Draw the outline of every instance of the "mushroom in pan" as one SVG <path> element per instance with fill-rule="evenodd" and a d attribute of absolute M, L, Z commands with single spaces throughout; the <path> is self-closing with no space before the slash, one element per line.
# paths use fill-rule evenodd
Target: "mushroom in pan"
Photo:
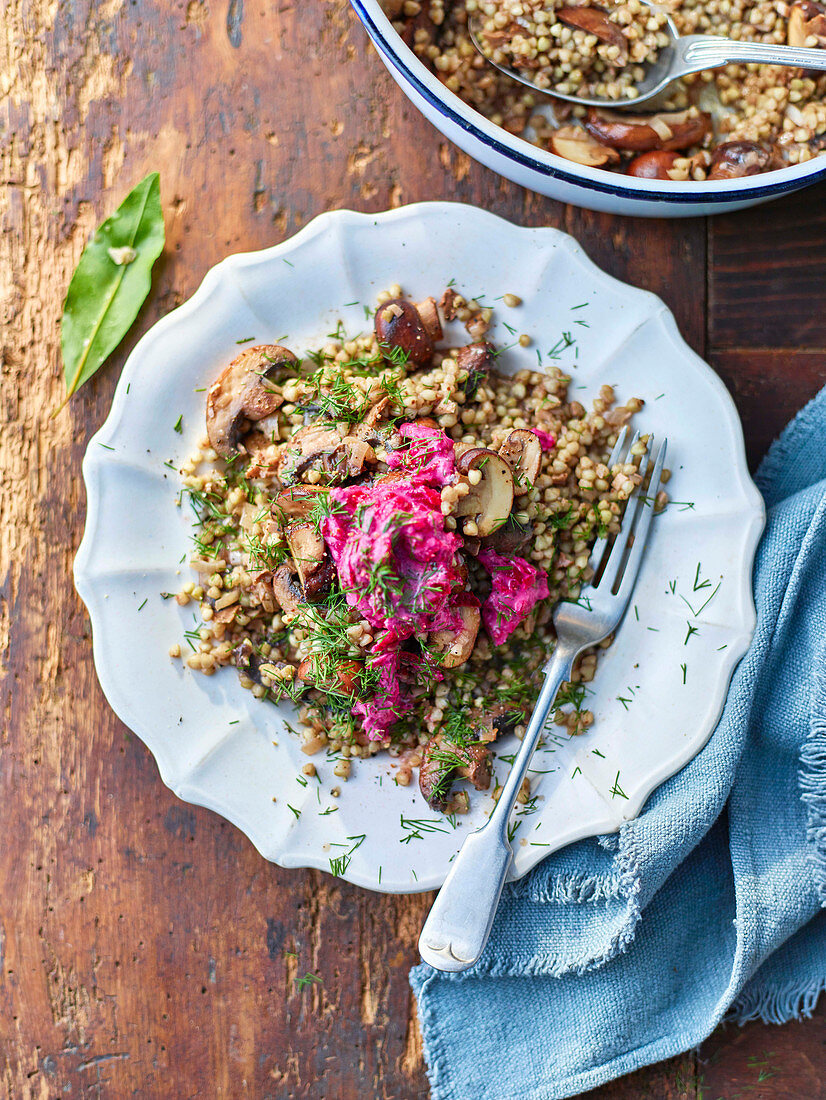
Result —
<path fill-rule="evenodd" d="M 628 59 L 628 42 L 619 25 L 611 20 L 608 12 L 598 7 L 580 6 L 557 8 L 556 18 L 562 23 L 574 29 L 579 29 L 605 43 L 616 47 L 619 52 L 615 62 L 623 65 Z"/>
<path fill-rule="evenodd" d="M 792 5 L 787 24 L 787 43 L 793 47 L 803 47 L 810 44 L 809 39 L 816 38 L 816 48 L 822 48 L 826 43 L 826 8 L 812 0 L 796 0 Z"/>
<path fill-rule="evenodd" d="M 626 170 L 627 174 L 640 178 L 666 180 L 684 180 L 688 178 L 688 172 L 687 168 L 679 169 L 674 167 L 676 161 L 680 159 L 680 154 L 672 150 L 652 150 L 635 156 L 628 164 Z"/>
<path fill-rule="evenodd" d="M 561 127 L 552 134 L 549 141 L 549 150 L 569 161 L 589 167 L 600 167 L 618 164 L 621 158 L 616 150 L 597 140 L 579 126 L 568 125 Z"/>
<path fill-rule="evenodd" d="M 762 173 L 772 167 L 772 154 L 762 145 L 749 141 L 734 141 L 720 144 L 713 152 L 711 168 L 708 176 L 708 180 L 719 180 L 740 178 Z"/>
<path fill-rule="evenodd" d="M 286 348 L 276 345 L 261 345 L 244 351 L 231 362 L 209 389 L 206 405 L 206 427 L 211 446 L 222 458 L 228 458 L 237 452 L 245 422 L 257 422 L 270 415 L 283 403 L 283 396 L 275 381 L 286 373 L 295 374 L 298 364 L 296 357 Z"/>
<path fill-rule="evenodd" d="M 685 149 L 702 141 L 705 136 L 711 132 L 711 115 L 691 108 L 682 111 L 664 112 L 635 116 L 593 108 L 589 108 L 585 121 L 585 127 L 597 140 L 615 149 L 636 152 L 643 152 L 656 149 L 673 150 Z"/>
<path fill-rule="evenodd" d="M 508 557 L 518 554 L 531 540 L 533 533 L 533 527 L 532 523 L 522 524 L 512 514 L 505 523 L 484 539 L 482 545 L 493 550 L 502 555 Z"/>
<path fill-rule="evenodd" d="M 455 467 L 468 486 L 468 492 L 458 500 L 455 510 L 457 516 L 466 517 L 464 530 L 468 535 L 482 538 L 489 535 L 506 521 L 512 509 L 514 492 L 514 481 L 512 471 L 507 461 L 494 451 L 486 448 L 472 448 L 459 455 Z"/>

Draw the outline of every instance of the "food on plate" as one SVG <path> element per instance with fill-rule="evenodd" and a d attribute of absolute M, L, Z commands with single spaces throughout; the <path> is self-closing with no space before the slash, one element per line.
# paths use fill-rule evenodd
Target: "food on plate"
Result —
<path fill-rule="evenodd" d="M 189 667 L 208 674 L 234 665 L 242 685 L 260 699 L 295 702 L 304 752 L 328 751 L 337 777 L 347 779 L 354 760 L 386 751 L 394 758 L 396 783 L 407 786 L 418 767 L 421 792 L 433 809 L 462 812 L 468 808 L 468 792 L 455 786 L 461 778 L 482 790 L 491 786 L 491 746 L 503 732 L 523 733 L 554 638 L 550 611 L 558 599 L 576 599 L 589 576 L 589 551 L 596 537 L 617 532 L 623 504 L 640 480 L 637 465 L 646 445 L 643 438 L 625 463 L 606 465 L 619 431 L 643 405 L 636 397 L 618 406 L 612 388 L 604 385 L 588 411 L 570 392 L 570 379 L 556 364 L 501 373 L 500 354 L 527 356 L 525 335 L 504 350 L 490 342 L 493 309 L 448 287 L 439 296 L 414 302 L 395 287 L 380 296 L 371 331 L 348 337 L 341 324 L 321 345 L 300 355 L 280 343 L 245 348 L 213 379 L 206 396 L 206 437 L 183 468 L 184 492 L 195 513 L 193 570 L 199 575 L 176 596 L 180 605 L 196 604 L 201 614 L 190 632 Z M 574 735 L 592 724 L 586 698 L 598 655 L 585 653 L 558 700 L 557 721 Z M 514 309 L 522 299 L 507 293 L 502 301 Z"/>
<path fill-rule="evenodd" d="M 615 98 L 618 106 L 633 103 L 630 92 L 643 48 L 653 59 L 660 44 L 658 16 L 635 0 L 576 6 L 561 0 L 381 0 L 402 39 L 450 90 L 499 126 L 577 164 L 626 173 L 639 178 L 679 181 L 738 179 L 809 160 L 826 150 L 826 73 L 769 65 L 732 65 L 695 74 L 673 84 L 656 108 L 633 114 L 551 100 L 495 70 L 477 51 L 468 33 L 468 14 L 481 14 L 488 29 L 485 41 L 493 59 L 570 94 L 593 94 Z M 826 6 L 811 0 L 775 3 L 764 0 L 674 0 L 665 7 L 682 35 L 701 33 L 757 42 L 821 48 L 826 44 Z"/>

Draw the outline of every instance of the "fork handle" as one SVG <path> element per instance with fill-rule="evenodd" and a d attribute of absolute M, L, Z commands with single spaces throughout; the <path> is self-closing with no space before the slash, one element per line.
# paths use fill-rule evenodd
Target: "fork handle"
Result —
<path fill-rule="evenodd" d="M 545 670 L 545 680 L 522 742 L 498 801 L 485 825 L 468 836 L 457 856 L 423 926 L 419 941 L 420 956 L 435 969 L 454 972 L 466 970 L 478 960 L 487 942 L 513 855 L 507 835 L 507 826 L 511 811 L 560 686 L 570 675 L 578 649 L 558 644 Z"/>
<path fill-rule="evenodd" d="M 723 66 L 729 64 L 764 63 L 821 70 L 826 69 L 826 53 L 820 48 L 801 48 L 775 44 L 728 39 L 712 35 L 690 35 L 678 38 L 676 47 L 680 56 L 680 75 Z"/>

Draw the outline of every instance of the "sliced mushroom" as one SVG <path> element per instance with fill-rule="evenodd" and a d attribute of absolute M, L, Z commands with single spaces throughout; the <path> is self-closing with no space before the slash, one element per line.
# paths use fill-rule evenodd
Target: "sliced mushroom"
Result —
<path fill-rule="evenodd" d="M 238 671 L 256 682 L 261 683 L 259 669 L 264 660 L 262 656 L 255 651 L 249 638 L 245 638 L 233 651 L 232 655 L 234 664 Z"/>
<path fill-rule="evenodd" d="M 486 380 L 489 374 L 495 368 L 495 348 L 487 342 L 477 342 L 459 348 L 455 355 L 457 366 L 460 371 L 467 371 L 467 378 L 462 384 L 462 390 L 468 398 L 473 398 L 480 384 Z"/>
<path fill-rule="evenodd" d="M 233 663 L 241 676 L 245 676 L 257 683 L 269 688 L 276 695 L 280 695 L 277 683 L 277 676 L 272 676 L 282 669 L 287 675 L 285 677 L 292 686 L 297 675 L 295 666 L 287 662 L 265 658 L 255 650 L 249 638 L 245 638 L 233 651 Z M 266 678 L 265 673 L 270 673 Z"/>
<path fill-rule="evenodd" d="M 561 127 L 552 134 L 549 143 L 550 151 L 565 159 L 587 167 L 601 167 L 620 163 L 620 156 L 613 148 L 594 139 L 582 127 L 570 125 Z"/>
<path fill-rule="evenodd" d="M 329 594 L 336 575 L 335 565 L 329 556 L 325 557 L 319 568 L 312 573 L 307 579 L 304 586 L 304 592 L 307 602 L 318 603 L 325 599 Z"/>
<path fill-rule="evenodd" d="M 321 498 L 329 494 L 329 488 L 311 484 L 288 487 L 277 494 L 271 505 L 271 513 L 274 518 L 304 519 L 312 512 Z"/>
<path fill-rule="evenodd" d="M 683 149 L 700 142 L 711 130 L 711 116 L 704 112 L 698 112 L 693 108 L 675 112 L 664 112 L 648 115 L 632 116 L 589 107 L 584 126 L 601 142 L 615 149 L 637 152 L 659 149 L 672 150 Z"/>
<path fill-rule="evenodd" d="M 360 476 L 364 470 L 365 464 L 374 465 L 377 460 L 372 444 L 353 435 L 344 438 L 338 450 L 331 455 L 328 461 L 329 473 L 342 473 L 348 478 L 355 478 Z"/>
<path fill-rule="evenodd" d="M 375 333 L 386 358 L 393 358 L 392 353 L 398 349 L 405 364 L 421 366 L 429 362 L 434 352 L 433 340 L 425 324 L 413 303 L 403 298 L 396 298 L 383 303 L 377 308 L 375 316 Z"/>
<path fill-rule="evenodd" d="M 307 456 L 334 449 L 342 439 L 342 432 L 323 424 L 311 424 L 300 429 L 295 433 L 290 442 L 299 445 L 303 455 Z"/>
<path fill-rule="evenodd" d="M 453 783 L 457 778 L 467 778 L 477 790 L 489 789 L 492 771 L 488 750 L 484 744 L 459 745 L 449 740 L 441 734 L 437 734 L 426 743 L 419 772 L 419 786 L 422 794 L 430 807 L 444 812 L 448 805 Z"/>
<path fill-rule="evenodd" d="M 748 141 L 735 141 L 721 144 L 713 151 L 711 168 L 707 178 L 711 180 L 721 180 L 741 178 L 762 173 L 771 167 L 772 155 L 767 149 L 756 143 Z"/>
<path fill-rule="evenodd" d="M 680 158 L 680 153 L 670 150 L 654 150 L 640 154 L 629 162 L 626 170 L 627 174 L 639 178 L 663 180 L 684 180 L 688 178 L 688 170 L 679 171 L 674 169 L 674 162 Z"/>
<path fill-rule="evenodd" d="M 431 632 L 427 639 L 428 649 L 442 668 L 457 668 L 468 660 L 474 647 L 480 626 L 481 614 L 478 605 L 469 603 L 456 605 L 455 610 L 462 621 L 459 630 L 447 629 Z"/>
<path fill-rule="evenodd" d="M 624 64 L 628 57 L 628 43 L 619 26 L 610 19 L 608 12 L 598 7 L 567 7 L 556 10 L 556 18 L 564 24 L 575 29 L 579 29 L 605 43 L 617 47 L 620 53 L 615 63 Z"/>
<path fill-rule="evenodd" d="M 439 306 L 446 321 L 454 321 L 457 311 L 457 300 L 459 296 L 454 287 L 447 287 L 444 291 L 440 299 Z"/>
<path fill-rule="evenodd" d="M 514 475 L 514 483 L 520 492 L 528 492 L 535 484 L 539 473 L 542 455 L 542 448 L 539 438 L 529 429 L 517 429 L 512 431 L 499 449 L 499 454 L 508 462 Z"/>
<path fill-rule="evenodd" d="M 436 343 L 443 339 L 443 332 L 437 305 L 435 298 L 431 296 L 415 304 L 415 308 L 432 341 Z"/>
<path fill-rule="evenodd" d="M 354 695 L 358 686 L 358 678 L 363 668 L 363 662 L 356 660 L 342 660 L 330 669 L 330 674 L 321 679 L 317 679 L 317 671 L 313 666 L 313 658 L 306 658 L 300 663 L 296 674 L 297 678 L 307 684 L 324 690 L 341 692 L 348 695 Z"/>
<path fill-rule="evenodd" d="M 456 515 L 469 518 L 474 523 L 477 531 L 470 530 L 469 534 L 485 537 L 504 524 L 512 508 L 514 491 L 513 476 L 509 464 L 494 451 L 484 448 L 470 448 L 457 459 L 457 470 L 466 480 L 469 490 L 465 496 L 460 498 L 456 506 Z M 472 472 L 480 474 L 478 480 L 469 476 Z"/>
<path fill-rule="evenodd" d="M 290 524 L 285 530 L 284 535 L 297 569 L 301 584 L 305 587 L 307 578 L 321 566 L 325 553 L 325 546 L 324 541 L 315 524 L 308 522 Z"/>
<path fill-rule="evenodd" d="M 288 373 L 295 374 L 298 364 L 296 357 L 286 348 L 276 345 L 261 345 L 244 351 L 220 374 L 208 391 L 206 407 L 206 427 L 211 446 L 221 457 L 229 458 L 237 451 L 244 422 L 261 420 L 275 411 L 284 402 L 281 390 L 274 384 L 276 379 Z"/>
<path fill-rule="evenodd" d="M 527 545 L 533 534 L 533 528 L 531 524 L 521 524 L 511 515 L 507 522 L 483 540 L 483 545 L 505 556 L 511 556 L 516 554 Z"/>
<path fill-rule="evenodd" d="M 328 483 L 339 478 L 343 461 L 343 456 L 340 449 L 343 434 L 338 431 L 316 423 L 300 428 L 290 440 L 279 461 L 278 468 L 278 478 L 286 485 L 293 483 L 312 468 L 327 475 L 325 479 Z"/>
<path fill-rule="evenodd" d="M 296 566 L 289 562 L 279 565 L 272 575 L 272 592 L 282 611 L 290 613 L 296 611 L 301 603 L 306 601 L 298 577 Z"/>
<path fill-rule="evenodd" d="M 787 27 L 787 45 L 799 48 L 809 46 L 815 48 L 823 47 L 826 43 L 826 8 L 809 0 L 798 0 L 791 6 Z M 807 40 L 812 37 L 817 40 L 814 45 Z"/>

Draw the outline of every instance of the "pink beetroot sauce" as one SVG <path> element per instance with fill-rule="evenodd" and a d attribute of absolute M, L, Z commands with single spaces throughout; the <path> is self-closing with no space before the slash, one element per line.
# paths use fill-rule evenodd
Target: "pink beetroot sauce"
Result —
<path fill-rule="evenodd" d="M 429 659 L 404 651 L 403 646 L 413 635 L 423 639 L 430 632 L 462 626 L 456 606 L 477 598 L 465 590 L 465 572 L 459 555 L 462 538 L 445 529 L 439 490 L 456 479 L 453 441 L 440 430 L 409 422 L 399 427 L 405 445 L 387 454 L 390 474 L 372 484 L 331 489 L 331 499 L 344 510 L 323 519 L 321 528 L 348 603 L 357 609 L 373 628 L 375 640 L 369 666 L 379 674 L 373 699 L 357 702 L 353 708 L 370 740 L 385 740 L 393 726 L 411 707 L 411 688 L 425 665 L 429 682 L 442 679 L 442 674 Z M 481 613 L 493 642 L 499 644 L 512 633 L 538 600 L 548 595 L 547 580 L 523 559 L 504 559 L 490 549 L 481 551 L 478 558 L 491 574 L 493 589 Z"/>
<path fill-rule="evenodd" d="M 556 444 L 555 437 L 549 433 L 539 428 L 532 428 L 531 430 L 537 437 L 539 439 L 542 450 L 547 452 L 553 450 Z"/>
<path fill-rule="evenodd" d="M 482 605 L 482 620 L 489 635 L 496 646 L 502 644 L 526 618 L 537 602 L 550 596 L 546 574 L 520 557 L 505 558 L 492 549 L 484 548 L 478 553 L 478 559 L 491 576 L 492 592 Z"/>

